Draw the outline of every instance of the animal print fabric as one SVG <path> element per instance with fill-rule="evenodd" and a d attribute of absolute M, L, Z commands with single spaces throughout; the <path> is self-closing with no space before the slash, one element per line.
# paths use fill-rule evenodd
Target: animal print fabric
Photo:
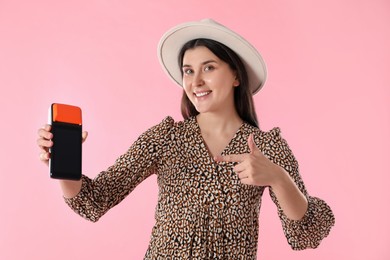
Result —
<path fill-rule="evenodd" d="M 259 215 L 262 195 L 266 187 L 261 187 L 242 184 L 232 168 L 235 164 L 226 162 L 216 163 L 212 158 L 205 144 L 195 117 L 183 121 L 175 122 L 171 117 L 167 117 L 159 124 L 149 129 L 139 137 L 126 153 L 119 157 L 113 165 L 101 173 L 93 180 L 83 175 L 81 191 L 76 197 L 64 200 L 72 209 L 84 218 L 95 222 L 111 208 L 118 204 L 140 183 L 152 174 L 157 174 L 159 192 L 155 215 L 155 224 L 152 231 L 150 242 L 144 259 L 256 259 L 258 243 Z M 275 128 L 268 132 L 264 132 L 244 122 L 221 155 L 249 153 L 247 142 L 249 134 L 254 133 L 255 142 L 261 151 L 271 160 L 285 169 L 292 177 L 300 189 L 308 199 L 309 205 L 305 216 L 299 221 L 290 220 L 285 216 L 271 188 L 269 190 L 272 199 L 278 208 L 278 212 L 287 241 L 294 250 L 317 247 L 322 239 L 327 236 L 335 220 L 330 207 L 322 200 L 308 195 L 298 171 L 298 164 L 285 140 L 281 137 L 279 128 Z"/>

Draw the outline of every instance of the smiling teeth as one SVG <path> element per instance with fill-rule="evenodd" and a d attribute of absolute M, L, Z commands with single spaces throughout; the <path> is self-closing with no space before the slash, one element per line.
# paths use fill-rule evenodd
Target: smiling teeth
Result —
<path fill-rule="evenodd" d="M 212 91 L 207 91 L 209 92 L 205 92 L 195 93 L 196 98 L 197 97 L 202 97 L 207 95 Z"/>

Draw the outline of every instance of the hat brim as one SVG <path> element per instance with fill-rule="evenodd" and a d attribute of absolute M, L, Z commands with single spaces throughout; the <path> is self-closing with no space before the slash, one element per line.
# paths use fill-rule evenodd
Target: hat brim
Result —
<path fill-rule="evenodd" d="M 247 41 L 241 36 L 220 24 L 217 23 L 212 20 L 208 19 L 200 21 L 184 23 L 174 27 L 165 33 L 160 40 L 158 47 L 158 58 L 164 70 L 172 80 L 180 86 L 182 86 L 182 81 L 181 68 L 179 67 L 178 58 L 179 53 L 184 44 L 191 40 L 201 38 L 209 39 L 217 41 L 225 45 L 234 51 L 240 57 L 244 64 L 248 74 L 249 86 L 253 94 L 257 93 L 264 85 L 267 75 L 266 65 L 263 59 L 257 50 Z"/>

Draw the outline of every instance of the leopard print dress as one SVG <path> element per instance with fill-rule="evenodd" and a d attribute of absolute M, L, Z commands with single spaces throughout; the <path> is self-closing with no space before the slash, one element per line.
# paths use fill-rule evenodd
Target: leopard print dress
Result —
<path fill-rule="evenodd" d="M 233 169 L 234 164 L 229 162 L 216 163 L 210 155 L 205 144 L 195 117 L 175 123 L 171 117 L 167 117 L 159 124 L 149 129 L 139 137 L 126 153 L 119 157 L 113 166 L 102 172 L 93 180 L 83 175 L 81 191 L 76 197 L 64 200 L 74 211 L 88 220 L 96 221 L 110 209 L 119 203 L 140 183 L 152 174 L 156 174 L 159 188 L 158 202 L 155 214 L 155 221 L 145 259 L 256 259 L 258 243 L 259 213 L 262 195 L 266 187 L 261 187 L 242 184 Z M 253 132 L 255 142 L 260 150 L 272 161 L 285 169 L 291 176 L 299 188 L 308 199 L 308 210 L 301 220 L 291 220 L 286 217 L 278 203 L 277 198 L 270 187 L 271 198 L 278 208 L 278 212 L 287 241 L 293 249 L 316 248 L 322 239 L 327 236 L 335 221 L 331 209 L 323 200 L 308 195 L 298 171 L 298 164 L 286 142 L 281 136 L 279 128 L 275 128 L 268 132 L 264 132 L 244 122 L 221 155 L 248 153 L 247 137 Z"/>

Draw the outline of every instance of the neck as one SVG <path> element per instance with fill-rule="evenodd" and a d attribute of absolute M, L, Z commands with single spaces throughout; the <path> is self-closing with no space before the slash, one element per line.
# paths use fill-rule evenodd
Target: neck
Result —
<path fill-rule="evenodd" d="M 226 113 L 222 114 L 218 113 L 202 113 L 197 115 L 196 119 L 199 126 L 203 134 L 204 133 L 215 133 L 215 134 L 228 132 L 235 131 L 242 125 L 243 121 L 239 116 L 235 110 L 234 113 Z"/>

